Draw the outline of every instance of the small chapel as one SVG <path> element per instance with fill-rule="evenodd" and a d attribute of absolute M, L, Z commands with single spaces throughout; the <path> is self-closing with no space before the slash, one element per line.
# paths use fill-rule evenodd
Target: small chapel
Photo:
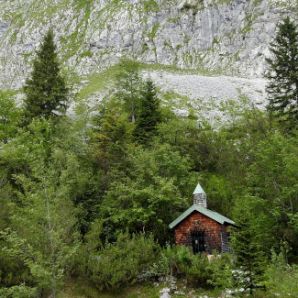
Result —
<path fill-rule="evenodd" d="M 215 251 L 219 253 L 230 251 L 229 240 L 229 232 L 231 227 L 235 227 L 236 225 L 234 221 L 214 211 L 207 208 L 207 195 L 199 183 L 198 184 L 193 193 L 193 205 L 184 212 L 169 225 L 169 228 L 174 230 L 176 245 L 184 245 L 190 247 L 193 251 L 193 253 L 206 253 L 211 254 Z"/>

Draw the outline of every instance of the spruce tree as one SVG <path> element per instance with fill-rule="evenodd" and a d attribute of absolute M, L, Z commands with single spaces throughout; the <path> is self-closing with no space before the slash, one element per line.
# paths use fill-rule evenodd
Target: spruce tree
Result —
<path fill-rule="evenodd" d="M 252 290 L 253 289 L 262 285 L 262 279 L 267 259 L 266 253 L 268 237 L 267 232 L 268 226 L 270 223 L 268 216 L 263 210 L 266 203 L 264 200 L 255 197 L 247 196 L 248 197 L 243 197 L 237 201 L 234 211 L 234 217 L 237 223 L 238 228 L 235 229 L 232 234 L 232 246 L 236 259 L 236 265 L 240 269 L 238 278 L 239 286 Z"/>
<path fill-rule="evenodd" d="M 145 143 L 151 139 L 153 135 L 157 125 L 161 120 L 160 108 L 159 107 L 160 103 L 156 93 L 155 87 L 152 81 L 148 80 L 145 84 L 141 97 L 140 102 L 140 108 L 136 123 L 136 127 L 134 133 L 136 140 L 141 143 Z"/>
<path fill-rule="evenodd" d="M 265 76 L 270 80 L 267 89 L 269 102 L 268 109 L 272 116 L 276 118 L 280 122 L 284 123 L 289 127 L 293 128 L 293 126 L 297 125 L 298 119 L 298 33 L 297 28 L 294 23 L 288 16 L 278 25 L 277 32 L 274 42 L 271 43 L 270 50 L 272 54 L 272 58 L 266 59 L 269 66 L 269 69 Z"/>
<path fill-rule="evenodd" d="M 233 246 L 234 252 L 237 258 L 237 264 L 241 269 L 239 280 L 240 284 L 245 288 L 251 289 L 251 290 L 257 286 L 262 276 L 264 269 L 265 261 L 265 257 L 262 248 L 256 240 L 255 232 L 247 222 L 247 218 L 244 218 L 238 222 L 236 222 L 242 226 L 234 233 Z"/>
<path fill-rule="evenodd" d="M 37 56 L 33 63 L 33 70 L 31 76 L 31 78 L 27 79 L 24 90 L 26 96 L 24 104 L 26 121 L 29 122 L 36 117 L 49 119 L 50 117 L 62 115 L 66 112 L 68 97 L 67 95 L 68 91 L 64 80 L 60 73 L 60 68 L 58 60 L 56 46 L 54 42 L 54 35 L 52 30 L 49 30 L 45 36 L 40 48 L 37 52 Z"/>

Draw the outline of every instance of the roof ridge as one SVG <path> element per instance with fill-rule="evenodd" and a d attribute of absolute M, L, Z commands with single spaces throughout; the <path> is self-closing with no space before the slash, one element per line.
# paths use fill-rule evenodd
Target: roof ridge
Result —
<path fill-rule="evenodd" d="M 217 212 L 207 208 L 197 205 L 194 204 L 191 206 L 185 211 L 177 218 L 172 222 L 170 223 L 169 228 L 172 229 L 187 217 L 194 211 L 201 213 L 206 216 L 221 224 L 227 223 L 228 224 L 232 225 L 236 225 L 234 221 L 223 215 Z"/>

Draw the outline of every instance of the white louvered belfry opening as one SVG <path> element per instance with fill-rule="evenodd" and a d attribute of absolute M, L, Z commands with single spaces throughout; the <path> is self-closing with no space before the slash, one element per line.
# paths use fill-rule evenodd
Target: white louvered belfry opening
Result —
<path fill-rule="evenodd" d="M 205 192 L 201 186 L 200 183 L 198 183 L 193 193 L 193 204 L 196 205 L 201 206 L 199 207 L 207 208 L 207 196 Z"/>
<path fill-rule="evenodd" d="M 198 205 L 202 207 L 207 208 L 207 195 L 204 193 L 195 193 L 193 196 L 193 203 L 196 205 Z"/>

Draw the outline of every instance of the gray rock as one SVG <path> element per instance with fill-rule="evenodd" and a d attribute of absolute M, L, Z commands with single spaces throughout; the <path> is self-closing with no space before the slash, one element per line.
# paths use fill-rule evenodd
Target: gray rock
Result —
<path fill-rule="evenodd" d="M 160 294 L 160 298 L 171 298 L 170 291 L 170 289 L 168 288 L 163 288 L 160 292 L 161 296 Z"/>
<path fill-rule="evenodd" d="M 54 27 L 61 55 L 61 59 L 67 67 L 82 75 L 97 71 L 115 63 L 123 56 L 132 57 L 146 63 L 174 64 L 183 68 L 211 69 L 225 74 L 256 77 L 263 75 L 265 56 L 268 52 L 268 45 L 274 35 L 276 24 L 285 13 L 277 4 L 271 4 L 271 0 L 235 0 L 228 2 L 213 0 L 155 0 L 157 5 L 145 5 L 143 0 L 132 0 L 112 1 L 108 0 L 88 1 L 81 5 L 75 0 L 64 1 L 42 0 L 1 0 L 0 5 L 0 81 L 2 87 L 11 88 L 19 88 L 30 70 L 32 55 L 26 55 L 37 48 L 45 32 L 50 26 Z M 86 55 L 90 51 L 92 55 Z"/>

